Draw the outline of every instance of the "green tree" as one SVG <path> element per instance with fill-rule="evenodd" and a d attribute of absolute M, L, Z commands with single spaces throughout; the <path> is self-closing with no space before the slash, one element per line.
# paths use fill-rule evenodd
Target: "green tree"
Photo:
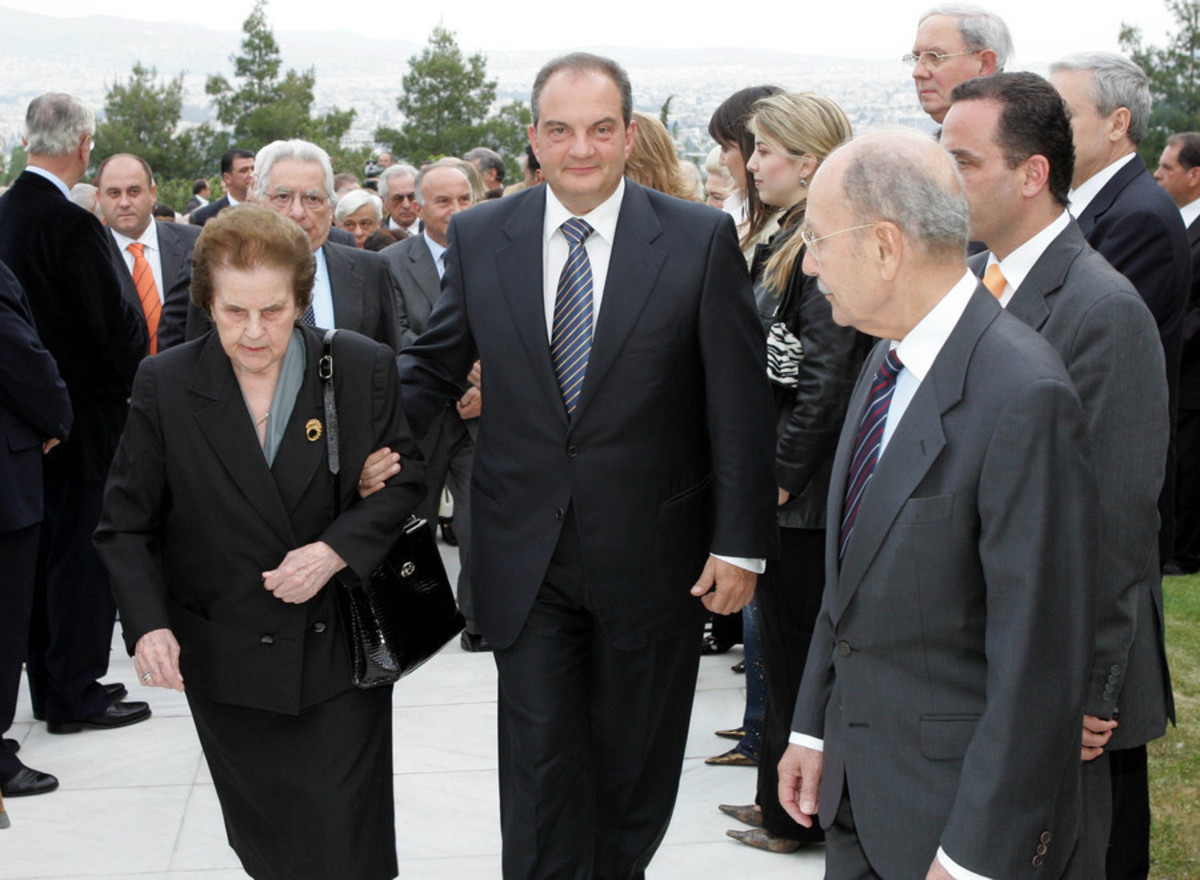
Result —
<path fill-rule="evenodd" d="M 1200 0 L 1166 0 L 1166 6 L 1177 23 L 1165 47 L 1145 45 L 1140 29 L 1123 23 L 1119 38 L 1121 48 L 1148 74 L 1153 102 L 1148 135 L 1139 146 L 1139 154 L 1153 169 L 1167 138 L 1173 132 L 1200 130 Z"/>
<path fill-rule="evenodd" d="M 160 182 L 171 180 L 190 180 L 207 169 L 206 158 L 214 135 L 208 124 L 185 129 L 180 123 L 184 96 L 183 72 L 170 80 L 158 80 L 156 69 L 135 62 L 128 80 L 117 78 L 107 91 L 102 122 L 97 124 L 95 158 L 97 162 L 115 153 L 134 153 L 149 162 Z"/>
<path fill-rule="evenodd" d="M 205 92 L 212 98 L 220 122 L 229 128 L 227 143 L 255 151 L 277 139 L 301 138 L 314 142 L 329 152 L 338 170 L 352 163 L 359 172 L 367 154 L 367 150 L 343 151 L 340 142 L 354 120 L 355 111 L 335 108 L 321 115 L 313 115 L 315 68 L 299 72 L 290 69 L 281 74 L 282 60 L 278 44 L 265 17 L 265 0 L 258 0 L 244 24 L 240 55 L 230 56 L 234 67 L 234 83 L 219 75 L 208 76 Z"/>
<path fill-rule="evenodd" d="M 485 58 L 480 52 L 465 58 L 449 29 L 437 25 L 432 32 L 427 47 L 409 59 L 409 71 L 402 80 L 403 91 L 395 103 L 405 119 L 400 129 L 382 127 L 376 130 L 375 139 L 394 153 L 418 164 L 449 155 L 460 155 L 477 146 L 487 146 L 501 153 L 516 170 L 515 157 L 524 149 L 524 132 L 530 119 L 529 109 L 514 101 L 492 112 L 496 97 L 496 81 L 487 79 Z"/>
<path fill-rule="evenodd" d="M 25 169 L 27 162 L 27 155 L 26 151 L 22 145 L 18 144 L 12 151 L 8 162 L 3 174 L 0 174 L 0 182 L 6 185 L 11 184 Z"/>

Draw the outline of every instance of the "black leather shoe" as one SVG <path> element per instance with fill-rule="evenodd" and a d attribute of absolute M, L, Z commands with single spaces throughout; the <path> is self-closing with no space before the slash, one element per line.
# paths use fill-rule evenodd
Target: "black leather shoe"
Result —
<path fill-rule="evenodd" d="M 124 699 L 128 693 L 126 686 L 122 683 L 111 683 L 102 685 L 110 701 L 113 702 Z M 36 721 L 44 721 L 46 720 L 44 711 L 38 710 L 34 710 L 33 715 Z"/>
<path fill-rule="evenodd" d="M 146 720 L 151 716 L 151 711 L 147 703 L 138 701 L 118 701 L 113 702 L 105 712 L 88 719 L 66 722 L 47 722 L 47 731 L 52 734 L 68 734 L 80 732 L 84 728 L 105 729 L 126 726 Z"/>
<path fill-rule="evenodd" d="M 475 634 L 465 631 L 461 634 L 460 641 L 460 645 L 463 650 L 469 652 L 491 652 L 493 648 L 482 634 Z"/>
<path fill-rule="evenodd" d="M 458 546 L 459 542 L 453 529 L 451 518 L 439 517 L 438 522 L 443 542 L 449 546 L 454 547 Z"/>
<path fill-rule="evenodd" d="M 17 774 L 7 781 L 0 783 L 0 792 L 6 798 L 36 795 L 51 792 L 58 788 L 59 782 L 57 778 L 52 775 L 23 766 Z"/>

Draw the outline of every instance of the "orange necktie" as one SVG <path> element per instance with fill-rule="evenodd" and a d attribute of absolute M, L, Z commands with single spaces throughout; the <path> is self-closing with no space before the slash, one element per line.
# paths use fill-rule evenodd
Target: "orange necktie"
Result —
<path fill-rule="evenodd" d="M 1007 282 L 1002 273 L 998 264 L 990 264 L 987 269 L 984 276 L 983 281 L 984 286 L 991 292 L 993 296 L 999 299 L 1004 292 Z"/>
<path fill-rule="evenodd" d="M 153 355 L 157 353 L 157 331 L 161 314 L 161 302 L 152 270 L 144 254 L 144 245 L 138 241 L 128 244 L 128 250 L 133 254 L 134 262 L 132 276 L 145 315 L 149 336 L 149 353 Z"/>

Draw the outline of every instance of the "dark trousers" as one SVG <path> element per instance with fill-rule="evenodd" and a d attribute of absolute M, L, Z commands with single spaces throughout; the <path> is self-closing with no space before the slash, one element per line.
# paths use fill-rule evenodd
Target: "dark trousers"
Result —
<path fill-rule="evenodd" d="M 0 733 L 7 731 L 13 722 L 18 697 L 20 678 L 27 651 L 29 624 L 33 599 L 40 523 L 26 528 L 0 534 L 0 558 L 3 568 L 3 585 L 0 589 Z M 0 747 L 0 782 L 5 782 L 22 769 L 23 765 L 16 756 L 6 748 Z"/>
<path fill-rule="evenodd" d="M 759 579 L 756 594 L 762 628 L 762 648 L 766 670 L 767 698 L 766 724 L 758 773 L 756 802 L 762 807 L 764 828 L 773 834 L 807 842 L 818 842 L 825 837 L 818 825 L 809 830 L 794 822 L 779 803 L 777 765 L 787 747 L 796 697 L 804 671 L 806 659 L 823 593 L 825 530 L 780 528 L 780 558 L 768 561 L 766 572 Z"/>
<path fill-rule="evenodd" d="M 503 876 L 509 880 L 532 880 L 536 878 L 630 880 L 641 878 L 667 830 L 678 787 L 699 660 L 700 617 L 695 628 L 632 651 L 616 650 L 601 628 L 592 603 L 573 515 L 568 516 L 550 568 L 525 625 L 514 645 L 494 653 L 499 675 L 499 746 Z"/>
<path fill-rule="evenodd" d="M 91 539 L 101 513 L 104 481 L 86 481 L 47 475 L 45 482 L 45 517 L 41 531 L 27 664 L 33 709 L 51 722 L 81 720 L 100 714 L 108 708 L 110 700 L 98 680 L 107 673 L 115 616 L 115 607 L 106 570 L 93 547 Z"/>
<path fill-rule="evenodd" d="M 1178 417 L 1177 442 L 1177 463 L 1175 475 L 1175 505 L 1176 517 L 1173 561 L 1186 571 L 1193 572 L 1200 570 L 1200 411 L 1180 409 Z"/>
<path fill-rule="evenodd" d="M 1149 872 L 1149 861 L 1151 814 L 1148 785 L 1147 751 L 1145 745 L 1131 748 L 1114 750 L 1108 753 L 1112 792 L 1112 823 L 1106 866 L 1106 880 L 1145 880 Z"/>
<path fill-rule="evenodd" d="M 863 849 L 855 824 L 848 784 L 844 784 L 842 797 L 833 825 L 829 828 L 826 841 L 826 880 L 882 880 L 881 876 L 874 871 Z"/>

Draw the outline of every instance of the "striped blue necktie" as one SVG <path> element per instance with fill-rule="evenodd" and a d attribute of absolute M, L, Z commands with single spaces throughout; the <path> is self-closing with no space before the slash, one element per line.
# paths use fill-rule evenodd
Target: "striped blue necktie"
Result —
<path fill-rule="evenodd" d="M 551 337 L 551 354 L 555 372 L 568 415 L 572 415 L 577 405 L 588 361 L 592 337 L 593 309 L 593 280 L 590 264 L 584 243 L 593 230 L 585 220 L 570 218 L 560 226 L 569 244 L 569 253 L 558 282 Z"/>
<path fill-rule="evenodd" d="M 889 407 L 895 388 L 895 380 L 903 365 L 895 349 L 891 349 L 881 364 L 871 387 L 870 397 L 859 428 L 854 455 L 846 484 L 839 544 L 839 563 L 843 559 L 848 541 L 853 530 L 859 505 L 877 463 Z"/>

